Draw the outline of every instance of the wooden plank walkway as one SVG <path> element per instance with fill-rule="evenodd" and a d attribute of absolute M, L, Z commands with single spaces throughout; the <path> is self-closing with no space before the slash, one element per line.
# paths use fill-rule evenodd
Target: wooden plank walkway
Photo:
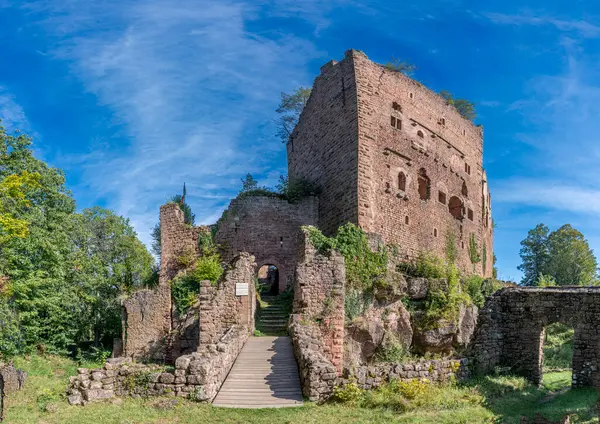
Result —
<path fill-rule="evenodd" d="M 215 399 L 212 404 L 220 407 L 243 408 L 272 408 L 301 406 L 303 402 L 300 379 L 290 337 L 250 337 L 243 348 Z"/>

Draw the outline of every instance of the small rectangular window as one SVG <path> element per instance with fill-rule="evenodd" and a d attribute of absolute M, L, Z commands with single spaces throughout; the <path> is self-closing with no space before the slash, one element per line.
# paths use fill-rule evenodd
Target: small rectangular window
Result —
<path fill-rule="evenodd" d="M 474 217 L 474 215 L 473 210 L 469 209 L 468 210 L 468 219 L 472 221 L 473 221 Z"/>
<path fill-rule="evenodd" d="M 468 172 L 468 166 L 466 162 L 464 165 L 464 168 L 465 172 Z"/>
<path fill-rule="evenodd" d="M 437 237 L 438 233 L 436 228 L 434 228 L 434 233 L 433 231 L 434 237 Z"/>
<path fill-rule="evenodd" d="M 396 118 L 393 116 L 391 116 L 391 126 L 395 128 L 396 126 Z"/>
<path fill-rule="evenodd" d="M 438 194 L 438 198 L 439 202 L 445 205 L 446 203 L 446 194 L 443 192 L 439 191 Z"/>
<path fill-rule="evenodd" d="M 403 122 L 399 119 L 396 119 L 396 128 L 400 130 L 402 127 L 401 123 Z"/>

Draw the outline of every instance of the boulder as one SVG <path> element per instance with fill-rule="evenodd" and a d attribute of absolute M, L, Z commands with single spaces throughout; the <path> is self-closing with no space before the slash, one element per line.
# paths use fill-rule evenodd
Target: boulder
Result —
<path fill-rule="evenodd" d="M 0 367 L 0 373 L 2 376 L 4 383 L 4 391 L 6 394 L 14 392 L 22 389 L 24 385 L 27 374 L 24 371 L 16 369 L 12 363 Z"/>
<path fill-rule="evenodd" d="M 448 354 L 452 352 L 452 344 L 458 327 L 452 322 L 444 321 L 439 321 L 436 325 L 431 328 L 424 329 L 420 328 L 418 320 L 413 323 L 413 346 L 416 352 L 421 354 L 430 353 L 441 353 Z"/>
<path fill-rule="evenodd" d="M 375 297 L 380 301 L 394 302 L 403 298 L 407 292 L 407 282 L 404 275 L 396 270 L 395 264 L 391 261 L 389 261 L 385 276 L 375 284 Z"/>
<path fill-rule="evenodd" d="M 109 399 L 115 396 L 114 392 L 113 390 L 95 389 L 84 390 L 84 397 L 85 401 L 90 402 L 98 401 L 100 400 Z"/>
<path fill-rule="evenodd" d="M 389 305 L 371 308 L 364 315 L 353 322 L 346 328 L 345 337 L 345 367 L 353 367 L 370 363 L 379 348 L 386 339 L 400 342 L 406 350 L 410 347 L 413 336 L 409 313 L 400 300 Z"/>
<path fill-rule="evenodd" d="M 427 279 L 421 278 L 412 277 L 408 278 L 407 285 L 409 299 L 418 300 L 424 299 L 427 295 L 429 287 L 429 283 Z"/>
<path fill-rule="evenodd" d="M 475 331 L 478 315 L 478 307 L 475 305 L 466 306 L 461 304 L 459 311 L 457 330 L 453 342 L 454 346 L 458 348 L 466 347 L 469 343 Z"/>
<path fill-rule="evenodd" d="M 386 335 L 390 335 L 400 342 L 405 349 L 409 349 L 412 343 L 413 335 L 413 331 L 410 319 L 410 314 L 406 309 L 401 301 L 399 301 L 386 307 L 382 312 L 382 316 L 384 323 L 384 327 L 386 331 Z"/>
<path fill-rule="evenodd" d="M 77 391 L 73 391 L 71 395 L 68 396 L 68 403 L 71 405 L 82 405 L 83 403 L 83 398 L 81 392 Z"/>

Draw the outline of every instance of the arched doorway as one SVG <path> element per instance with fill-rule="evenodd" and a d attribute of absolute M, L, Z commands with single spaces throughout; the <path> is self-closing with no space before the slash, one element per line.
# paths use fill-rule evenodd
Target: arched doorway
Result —
<path fill-rule="evenodd" d="M 279 292 L 279 270 L 276 265 L 270 264 L 265 264 L 259 268 L 258 273 L 258 280 L 260 287 L 260 295 L 277 295 Z"/>

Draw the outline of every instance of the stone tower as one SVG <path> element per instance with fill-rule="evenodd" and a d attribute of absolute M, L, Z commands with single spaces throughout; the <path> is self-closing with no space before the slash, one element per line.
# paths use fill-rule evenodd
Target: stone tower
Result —
<path fill-rule="evenodd" d="M 421 251 L 430 251 L 443 258 L 448 242 L 448 234 L 453 235 L 458 254 L 458 265 L 463 270 L 491 277 L 493 262 L 493 231 L 491 217 L 491 201 L 485 172 L 482 166 L 483 148 L 483 129 L 464 118 L 440 96 L 413 79 L 369 60 L 361 51 L 349 50 L 342 61 L 325 63 L 314 83 L 310 98 L 287 145 L 289 174 L 291 179 L 305 179 L 318 184 L 322 189 L 319 204 L 319 227 L 330 235 L 341 225 L 351 222 L 370 232 L 380 234 L 385 242 L 397 245 L 403 258 L 413 258 Z M 481 260 L 473 265 L 470 252 L 479 254 Z"/>

